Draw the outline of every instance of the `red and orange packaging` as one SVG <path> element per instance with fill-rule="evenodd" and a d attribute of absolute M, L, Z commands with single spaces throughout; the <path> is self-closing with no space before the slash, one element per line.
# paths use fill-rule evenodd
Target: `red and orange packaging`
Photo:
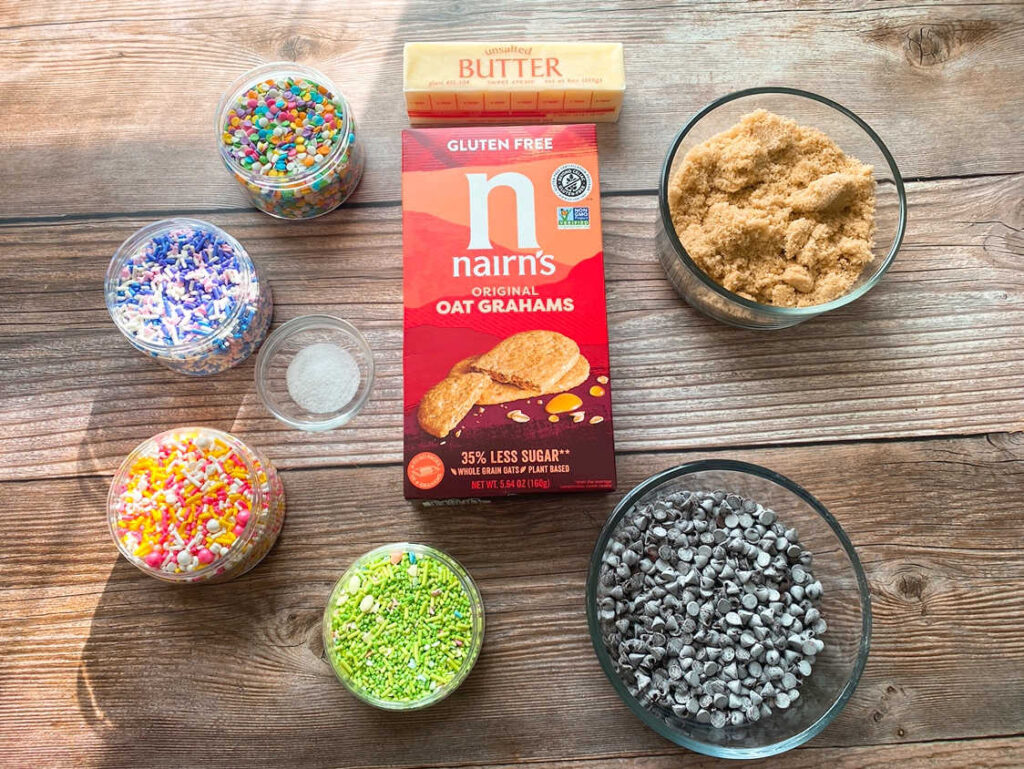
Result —
<path fill-rule="evenodd" d="M 594 125 L 410 129 L 402 132 L 402 173 L 404 284 L 404 407 L 405 497 L 426 500 L 481 498 L 531 492 L 610 491 L 616 487 L 596 137 Z"/>

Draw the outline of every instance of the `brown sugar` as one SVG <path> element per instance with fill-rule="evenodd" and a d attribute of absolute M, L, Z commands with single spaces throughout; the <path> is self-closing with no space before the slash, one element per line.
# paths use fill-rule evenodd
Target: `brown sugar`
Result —
<path fill-rule="evenodd" d="M 753 301 L 780 306 L 801 307 L 829 302 L 848 292 L 872 257 L 876 188 L 871 167 L 845 154 L 828 135 L 762 109 L 741 117 L 739 123 L 688 151 L 669 186 L 669 205 L 674 228 L 691 258 L 702 270 L 723 287 Z"/>

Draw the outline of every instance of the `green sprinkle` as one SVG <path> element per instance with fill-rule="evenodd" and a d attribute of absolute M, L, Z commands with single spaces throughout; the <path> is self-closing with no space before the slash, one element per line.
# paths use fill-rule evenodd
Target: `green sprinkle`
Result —
<path fill-rule="evenodd" d="M 470 598 L 456 575 L 447 565 L 427 554 L 418 555 L 414 562 L 407 551 L 396 564 L 387 552 L 363 565 L 338 594 L 329 610 L 332 643 L 328 651 L 333 664 L 357 688 L 378 699 L 396 702 L 415 702 L 428 696 L 438 688 L 446 686 L 461 669 L 472 639 L 472 608 Z"/>

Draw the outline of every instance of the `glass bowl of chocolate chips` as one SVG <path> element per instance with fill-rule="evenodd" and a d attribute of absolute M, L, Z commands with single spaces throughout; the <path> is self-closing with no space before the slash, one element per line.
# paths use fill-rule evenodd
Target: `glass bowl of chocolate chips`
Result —
<path fill-rule="evenodd" d="M 764 467 L 726 459 L 690 462 L 652 476 L 631 490 L 615 508 L 601 532 L 592 557 L 587 585 L 589 631 L 602 668 L 623 701 L 648 726 L 675 743 L 709 756 L 756 759 L 790 750 L 820 733 L 838 714 L 853 693 L 867 660 L 872 615 L 867 581 L 850 539 L 825 507 L 798 484 Z"/>

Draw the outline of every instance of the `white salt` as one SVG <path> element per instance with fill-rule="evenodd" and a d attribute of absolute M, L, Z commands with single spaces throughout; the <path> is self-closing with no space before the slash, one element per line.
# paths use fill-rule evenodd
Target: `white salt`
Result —
<path fill-rule="evenodd" d="M 359 388 L 360 376 L 358 364 L 348 351 L 332 343 L 317 343 L 301 349 L 294 357 L 287 368 L 286 379 L 288 391 L 293 401 L 306 411 L 317 414 L 330 413 L 339 410 L 353 398 Z"/>

